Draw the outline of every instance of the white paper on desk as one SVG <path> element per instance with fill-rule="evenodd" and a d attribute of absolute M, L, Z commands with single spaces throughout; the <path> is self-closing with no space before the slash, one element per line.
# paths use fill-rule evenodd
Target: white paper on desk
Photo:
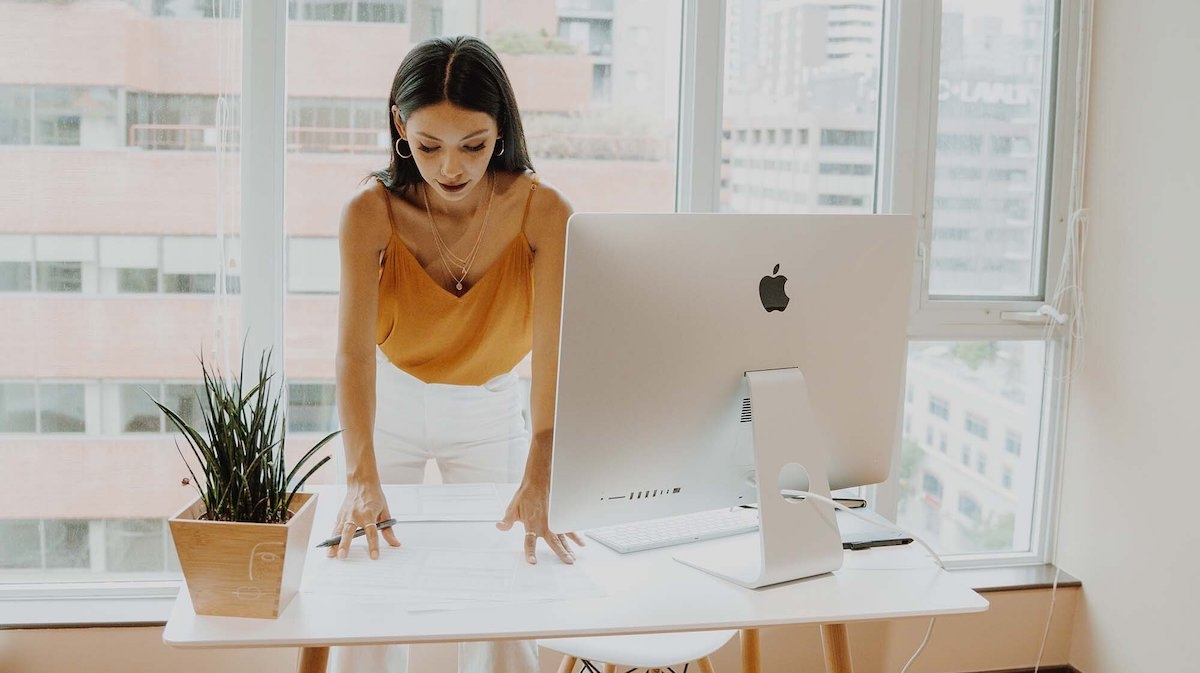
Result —
<path fill-rule="evenodd" d="M 495 484 L 491 483 L 473 484 L 409 485 L 387 486 L 389 511 L 392 517 L 401 522 L 431 521 L 500 521 L 507 503 L 502 500 Z"/>
<path fill-rule="evenodd" d="M 301 590 L 310 593 L 326 593 L 395 603 L 410 611 L 469 609 L 485 604 L 559 600 L 603 596 L 602 592 L 582 569 L 550 563 L 531 566 L 525 562 L 521 553 L 509 550 L 418 548 L 383 549 L 379 559 L 371 560 L 364 549 L 352 549 L 346 559 L 313 559 Z"/>

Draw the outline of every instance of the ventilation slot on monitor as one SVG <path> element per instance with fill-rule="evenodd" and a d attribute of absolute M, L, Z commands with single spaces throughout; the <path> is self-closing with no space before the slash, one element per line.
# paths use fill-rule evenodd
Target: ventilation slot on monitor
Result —
<path fill-rule="evenodd" d="M 740 422 L 745 423 L 752 422 L 751 402 L 750 398 L 743 398 L 740 416 Z"/>
<path fill-rule="evenodd" d="M 681 492 L 681 487 L 671 487 L 673 488 L 655 489 L 651 489 L 643 491 L 633 491 L 628 496 L 630 500 L 634 500 L 661 497 L 666 495 L 677 494 Z"/>

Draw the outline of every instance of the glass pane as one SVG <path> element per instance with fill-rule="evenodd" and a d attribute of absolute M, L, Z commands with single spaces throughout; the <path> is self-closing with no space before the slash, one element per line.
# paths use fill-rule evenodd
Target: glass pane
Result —
<path fill-rule="evenodd" d="M 31 383 L 0 383 L 0 432 L 13 433 L 23 432 L 28 433 L 36 432 L 36 413 L 35 386 Z"/>
<path fill-rule="evenodd" d="M 909 351 L 903 442 L 899 474 L 901 493 L 898 522 L 916 533 L 944 554 L 1028 551 L 1030 546 L 1043 392 L 1044 343 L 1036 341 L 1002 342 L 913 342 Z"/>
<path fill-rule="evenodd" d="M 27 145 L 31 143 L 32 135 L 32 88 L 28 86 L 0 85 L 0 145 Z"/>
<path fill-rule="evenodd" d="M 722 162 L 720 208 L 724 212 L 825 213 L 863 213 L 874 209 L 878 95 L 883 11 L 882 0 L 834 4 L 821 0 L 799 0 L 788 2 L 727 2 Z"/>
<path fill-rule="evenodd" d="M 118 278 L 118 293 L 156 293 L 158 289 L 158 269 L 130 269 L 122 268 L 117 270 Z"/>
<path fill-rule="evenodd" d="M 105 549 L 107 570 L 111 572 L 162 572 L 165 568 L 165 552 L 164 537 L 167 533 L 164 521 L 157 519 L 133 519 L 129 520 L 105 520 Z"/>
<path fill-rule="evenodd" d="M 32 290 L 32 264 L 28 262 L 20 262 L 2 261 L 0 265 L 0 292 L 23 292 Z"/>
<path fill-rule="evenodd" d="M 1046 0 L 945 0 L 943 6 L 930 282 L 931 295 L 984 296 L 1036 296 L 1041 290 L 1039 275 L 1042 246 L 1042 193 L 1038 189 L 1038 178 L 1048 160 L 1042 149 L 1046 132 L 1041 115 L 1048 84 L 1043 78 L 1043 66 L 1051 56 L 1045 38 Z"/>
<path fill-rule="evenodd" d="M 86 431 L 85 394 L 84 384 L 59 384 L 42 382 L 38 386 L 38 413 L 41 433 L 82 433 Z"/>
<path fill-rule="evenodd" d="M 289 383 L 288 388 L 288 403 L 287 418 L 289 431 L 304 432 L 322 432 L 327 433 L 335 429 L 334 425 L 335 407 L 335 386 L 330 384 L 309 384 Z"/>
<path fill-rule="evenodd" d="M 5 541 L 0 547 L 0 570 L 9 569 L 20 569 L 41 568 L 42 564 L 40 522 L 36 520 L 0 520 L 0 540 Z"/>
<path fill-rule="evenodd" d="M 44 520 L 43 525 L 45 534 L 46 556 L 46 567 L 62 569 L 90 568 L 90 548 L 89 523 L 85 520 Z"/>
<path fill-rule="evenodd" d="M 203 413 L 202 409 L 208 405 L 203 394 L 203 388 L 201 384 L 168 384 L 164 386 L 165 392 L 162 402 L 169 408 L 181 417 L 187 424 L 196 429 L 204 428 Z M 167 422 L 166 427 L 168 431 L 175 432 L 176 428 Z"/>
<path fill-rule="evenodd" d="M 163 414 L 154 404 L 149 395 L 159 396 L 159 387 L 157 383 L 128 384 L 120 384 L 120 407 L 119 432 L 128 433 L 157 433 L 162 432 Z"/>
<path fill-rule="evenodd" d="M 18 316 L 16 326 L 0 336 L 0 477 L 0 490 L 8 495 L 7 520 L 44 522 L 37 572 L 53 570 L 50 579 L 66 577 L 106 579 L 104 525 L 91 525 L 95 546 L 83 547 L 83 520 L 96 516 L 132 520 L 152 519 L 178 509 L 192 494 L 178 482 L 187 472 L 169 436 L 160 432 L 162 415 L 119 385 L 134 382 L 199 380 L 198 352 L 236 359 L 241 343 L 240 298 L 216 292 L 236 275 L 241 173 L 236 131 L 241 71 L 241 20 L 227 18 L 240 4 L 233 1 L 162 0 L 1 2 L 5 37 L 17 36 L 21 49 L 6 49 L 0 64 L 1 83 L 0 100 L 0 315 Z M 160 533 L 155 567 L 165 568 Z M 175 276 L 167 294 L 163 275 Z"/>
<path fill-rule="evenodd" d="M 43 262 L 39 261 L 36 266 L 37 282 L 37 290 L 41 292 L 66 293 L 78 293 L 83 291 L 83 263 L 75 261 L 65 261 Z"/>

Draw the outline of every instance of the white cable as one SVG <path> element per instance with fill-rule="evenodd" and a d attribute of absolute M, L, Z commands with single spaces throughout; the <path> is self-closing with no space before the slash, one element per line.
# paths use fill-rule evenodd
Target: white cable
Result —
<path fill-rule="evenodd" d="M 928 628 L 926 630 L 924 637 L 918 647 L 900 671 L 900 673 L 907 673 L 912 664 L 922 652 L 930 638 L 937 618 L 933 616 L 930 620 Z"/>
<path fill-rule="evenodd" d="M 830 505 L 836 509 L 846 512 L 870 524 L 888 528 L 910 537 L 922 546 L 932 557 L 939 567 L 944 570 L 945 566 L 941 558 L 933 548 L 917 535 L 883 518 L 871 518 L 829 497 L 822 495 L 800 490 L 782 489 L 780 494 L 788 498 L 810 498 Z M 936 617 L 931 618 L 923 639 L 899 673 L 906 673 L 925 648 L 931 636 L 936 621 Z"/>
<path fill-rule="evenodd" d="M 1086 321 L 1083 288 L 1083 266 L 1088 226 L 1088 212 L 1082 200 L 1086 163 L 1087 108 L 1089 99 L 1092 32 L 1092 0 L 1079 0 L 1078 48 L 1076 70 L 1075 126 L 1073 142 L 1072 181 L 1068 207 L 1070 213 L 1064 251 L 1064 261 L 1060 270 L 1055 294 L 1051 302 L 1059 313 L 1062 309 L 1064 300 L 1068 302 L 1071 311 L 1066 339 L 1067 345 L 1067 363 L 1063 383 L 1062 400 L 1069 400 L 1070 385 L 1084 358 L 1084 336 Z M 1061 570 L 1058 565 L 1059 536 L 1063 510 L 1059 504 L 1055 512 L 1051 558 L 1055 569 L 1046 621 L 1033 672 L 1038 673 L 1044 654 L 1054 612 Z M 1066 462 L 1065 447 L 1060 447 L 1059 464 L 1055 476 L 1056 481 L 1061 485 Z M 1047 342 L 1055 325 L 1049 323 L 1046 335 Z"/>

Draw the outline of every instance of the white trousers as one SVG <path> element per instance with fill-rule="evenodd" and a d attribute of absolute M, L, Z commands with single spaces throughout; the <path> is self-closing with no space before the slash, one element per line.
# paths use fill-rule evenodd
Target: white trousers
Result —
<path fill-rule="evenodd" d="M 422 483 L 428 460 L 435 461 L 445 483 L 520 482 L 531 437 L 525 420 L 522 384 L 515 373 L 502 374 L 480 386 L 427 384 L 395 367 L 377 350 L 374 449 L 382 483 Z M 537 673 L 537 644 L 532 640 L 459 643 L 459 673 Z M 408 673 L 408 649 L 406 645 L 331 647 L 328 671 L 332 673 Z M 339 481 L 345 478 L 344 456 L 336 456 Z"/>

